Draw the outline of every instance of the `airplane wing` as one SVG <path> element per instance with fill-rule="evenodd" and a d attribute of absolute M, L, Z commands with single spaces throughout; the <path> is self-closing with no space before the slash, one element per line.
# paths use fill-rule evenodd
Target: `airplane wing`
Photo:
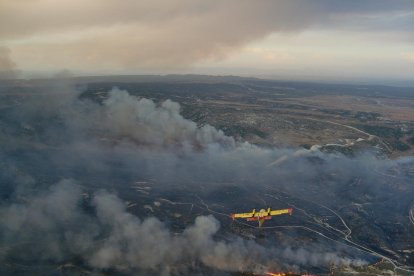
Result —
<path fill-rule="evenodd" d="M 272 216 L 280 215 L 285 214 L 290 214 L 290 216 L 292 212 L 292 208 L 290 208 L 286 209 L 274 210 L 270 211 L 269 215 Z"/>
<path fill-rule="evenodd" d="M 234 219 L 237 218 L 247 218 L 245 219 L 253 218 L 253 220 L 256 218 L 261 218 L 270 219 L 272 215 L 273 216 L 285 214 L 290 214 L 290 216 L 292 212 L 292 208 L 276 210 L 272 210 L 272 212 L 269 207 L 267 210 L 261 210 L 260 212 L 256 212 L 255 209 L 251 212 L 247 213 L 238 213 L 229 215 Z"/>
<path fill-rule="evenodd" d="M 254 213 L 252 212 L 248 213 L 239 213 L 230 215 L 233 217 L 231 218 L 250 218 L 254 216 Z"/>

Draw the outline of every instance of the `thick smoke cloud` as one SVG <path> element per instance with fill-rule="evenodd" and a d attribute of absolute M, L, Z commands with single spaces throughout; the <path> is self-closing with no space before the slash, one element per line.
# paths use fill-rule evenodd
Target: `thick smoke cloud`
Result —
<path fill-rule="evenodd" d="M 79 187 L 70 180 L 63 180 L 46 191 L 26 199 L 25 203 L 12 205 L 8 207 L 0 209 L 2 217 L 2 244 L 12 245 L 2 253 L 6 255 L 11 251 L 22 249 L 29 245 L 33 247 L 28 257 L 23 250 L 20 255 L 36 260 L 45 259 L 61 261 L 71 255 L 82 255 L 92 267 L 101 268 L 116 268 L 120 270 L 129 270 L 134 268 L 164 270 L 183 262 L 200 261 L 210 267 L 227 270 L 241 270 L 252 264 L 253 258 L 249 263 L 245 263 L 250 250 L 266 250 L 252 243 L 247 243 L 240 240 L 230 243 L 213 241 L 213 237 L 219 229 L 219 222 L 211 216 L 201 216 L 196 218 L 194 225 L 190 226 L 182 233 L 178 235 L 173 235 L 162 222 L 155 218 L 148 218 L 142 221 L 136 217 L 126 212 L 125 204 L 115 195 L 104 192 L 94 194 L 92 205 L 96 207 L 96 217 L 88 214 L 79 207 L 83 199 Z M 103 239 L 97 239 L 107 231 Z"/>
<path fill-rule="evenodd" d="M 222 131 L 219 131 L 208 125 L 198 128 L 196 123 L 184 119 L 180 114 L 180 105 L 169 100 L 165 101 L 158 108 L 153 101 L 145 99 L 136 100 L 125 91 L 114 90 L 109 93 L 110 97 L 104 101 L 104 111 L 103 126 L 115 135 L 119 137 L 128 137 L 134 140 L 137 144 L 141 144 L 161 146 L 169 146 L 173 145 L 182 146 L 186 143 L 190 145 L 197 145 L 202 146 L 214 143 L 227 144 L 234 147 L 234 140 L 230 137 L 226 137 Z"/>
<path fill-rule="evenodd" d="M 257 2 L 247 1 L 122 1 L 108 0 L 104 2 L 96 0 L 86 1 L 66 1 L 62 3 L 47 0 L 33 1 L 12 1 L 2 0 L 0 12 L 0 40 L 9 41 L 37 37 L 28 44 L 13 45 L 14 50 L 21 59 L 32 66 L 45 59 L 56 68 L 62 64 L 70 68 L 95 70 L 99 67 L 110 65 L 114 68 L 145 68 L 164 69 L 190 66 L 197 62 L 209 59 L 222 59 L 248 43 L 261 39 L 273 33 L 296 33 L 307 29 L 341 27 L 351 24 L 351 28 L 366 31 L 411 32 L 413 3 L 409 1 L 264 1 Z M 397 16 L 383 20 L 383 12 Z"/>
<path fill-rule="evenodd" d="M 248 258 L 250 252 L 257 252 L 252 254 L 258 256 L 260 252 L 264 253 L 265 249 L 253 243 L 247 243 L 240 240 L 229 242 L 215 241 L 213 237 L 219 229 L 219 222 L 211 216 L 200 216 L 195 219 L 194 225 L 190 226 L 178 235 L 173 235 L 157 218 L 149 218 L 141 222 L 139 219 L 125 212 L 124 204 L 111 194 L 97 195 L 94 199 L 97 210 L 97 215 L 99 220 L 110 227 L 110 235 L 90 258 L 90 262 L 94 267 L 107 268 L 115 267 L 122 270 L 130 268 L 143 268 L 167 270 L 180 263 L 191 263 L 191 261 L 200 261 L 206 266 L 228 271 L 237 271 L 244 270 L 254 265 L 254 258 Z"/>
<path fill-rule="evenodd" d="M 141 219 L 128 212 L 121 195 L 131 181 L 151 179 L 159 184 L 161 196 L 176 192 L 201 193 L 208 195 L 224 188 L 223 183 L 237 183 L 238 189 L 260 190 L 264 193 L 276 189 L 329 205 L 332 201 L 327 194 L 336 196 L 340 185 L 351 182 L 357 177 L 362 177 L 367 184 L 360 184 L 359 192 L 383 198 L 391 188 L 380 184 L 374 189 L 369 185 L 379 179 L 374 172 L 393 165 L 385 161 L 378 160 L 368 154 L 352 159 L 339 155 L 324 154 L 318 150 L 266 149 L 239 142 L 208 125 L 201 127 L 181 116 L 179 104 L 169 101 L 158 103 L 129 95 L 126 91 L 114 89 L 99 103 L 81 97 L 78 92 L 62 87 L 55 87 L 54 91 L 20 99 L 4 116 L 4 127 L 0 137 L 3 145 L 0 157 L 2 191 L 0 234 L 2 263 L 14 258 L 28 262 L 48 261 L 59 263 L 80 259 L 92 269 L 113 269 L 126 272 L 148 270 L 174 274 L 201 266 L 227 271 L 256 270 L 286 268 L 300 270 L 300 266 L 337 265 L 363 265 L 364 261 L 319 248 L 295 248 L 284 245 L 270 247 L 233 237 L 223 240 L 219 238 L 220 224 L 216 217 L 202 215 L 195 217 L 194 223 L 178 231 L 171 231 L 167 224 L 154 217 Z M 341 191 L 335 205 L 348 198 L 358 203 L 359 198 L 353 198 L 352 191 Z M 323 185 L 321 193 L 314 185 Z M 324 184 L 318 184 L 322 175 Z"/>
<path fill-rule="evenodd" d="M 199 262 L 208 267 L 226 271 L 261 271 L 265 268 L 280 268 L 276 258 L 284 257 L 288 262 L 293 260 L 300 265 L 309 264 L 314 266 L 332 264 L 357 266 L 367 264 L 361 260 L 353 260 L 341 257 L 336 252 L 310 252 L 303 249 L 294 250 L 288 247 L 282 251 L 276 248 L 266 248 L 251 241 L 245 241 L 240 238 L 228 242 L 215 240 L 215 236 L 221 224 L 211 215 L 197 217 L 193 225 L 188 226 L 182 233 L 174 234 L 160 221 L 153 217 L 141 220 L 127 212 L 125 204 L 116 196 L 103 191 L 94 194 L 92 204 L 96 209 L 96 216 L 85 212 L 81 207 L 83 199 L 81 189 L 71 180 L 63 180 L 48 189 L 28 198 L 22 203 L 0 208 L 2 218 L 1 229 L 1 242 L 9 247 L 2 250 L 1 261 L 5 262 L 8 254 L 17 254 L 28 261 L 35 262 L 43 260 L 64 261 L 71 257 L 80 256 L 92 267 L 102 269 L 114 268 L 123 271 L 133 271 L 145 269 L 149 271 L 160 271 L 166 274 L 178 272 L 177 267 Z M 31 248 L 30 252 L 24 251 L 29 245 Z"/>

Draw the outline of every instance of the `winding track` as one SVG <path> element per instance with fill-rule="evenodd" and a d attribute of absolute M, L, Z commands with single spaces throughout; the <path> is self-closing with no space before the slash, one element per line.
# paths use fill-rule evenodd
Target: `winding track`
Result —
<path fill-rule="evenodd" d="M 346 232 L 327 224 L 327 226 L 321 223 L 317 223 L 318 226 L 324 229 L 338 238 L 337 240 L 326 235 L 319 231 L 306 226 L 300 225 L 267 226 L 260 228 L 261 229 L 296 228 L 311 232 L 331 241 L 345 245 L 388 261 L 394 268 L 394 272 L 398 270 L 410 273 L 414 273 L 414 267 L 406 266 L 398 262 L 369 248 L 350 240 L 350 236 L 352 231 L 345 221 L 337 212 L 326 206 L 313 202 L 309 202 L 328 210 L 339 219 L 347 230 Z M 195 196 L 199 201 L 202 206 L 195 203 L 185 202 L 175 202 L 164 198 L 163 201 L 173 205 L 179 204 L 182 205 L 191 205 L 191 211 L 194 206 L 220 216 L 229 217 L 228 214 L 213 210 L 204 200 L 197 195 Z M 238 220 L 234 220 L 235 223 L 254 229 L 260 229 L 258 227 Z M 410 221 L 414 224 L 414 205 L 409 212 Z M 307 216 L 313 219 L 315 218 L 302 209 L 290 204 L 289 204 L 302 212 Z M 269 194 L 265 194 L 265 195 L 278 199 L 276 196 Z M 343 236 L 336 235 L 340 232 Z M 336 231 L 335 234 L 332 230 Z"/>
<path fill-rule="evenodd" d="M 409 216 L 410 220 L 412 223 L 413 225 L 414 223 L 414 205 L 413 205 L 410 210 L 409 212 Z"/>
<path fill-rule="evenodd" d="M 381 139 L 377 136 L 366 132 L 355 127 L 339 123 L 331 121 L 319 120 L 320 119 L 307 118 L 307 120 L 315 121 L 320 122 L 332 124 L 350 129 L 368 136 L 369 137 L 373 137 L 377 138 L 390 153 L 392 152 L 392 149 Z"/>

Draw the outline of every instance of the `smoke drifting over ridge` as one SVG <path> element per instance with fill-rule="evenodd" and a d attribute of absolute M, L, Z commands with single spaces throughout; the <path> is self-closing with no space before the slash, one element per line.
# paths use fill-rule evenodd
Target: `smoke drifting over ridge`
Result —
<path fill-rule="evenodd" d="M 234 238 L 229 241 L 216 240 L 215 234 L 219 231 L 219 222 L 211 216 L 198 216 L 194 223 L 177 234 L 168 229 L 168 225 L 155 218 L 139 219 L 126 211 L 124 202 L 116 194 L 132 179 L 154 179 L 167 192 L 178 187 L 190 191 L 199 189 L 199 183 L 208 182 L 207 193 L 221 188 L 221 183 L 230 181 L 249 189 L 265 189 L 267 185 L 300 194 L 304 191 L 309 194 L 308 188 L 319 174 L 334 175 L 324 188 L 328 191 L 335 190 L 356 175 L 368 180 L 376 177 L 372 170 L 393 165 L 365 154 L 355 159 L 309 151 L 300 154 L 294 149 L 264 149 L 245 143 L 239 143 L 210 126 L 197 127 L 195 123 L 184 119 L 179 113 L 179 104 L 169 101 L 157 104 L 150 100 L 137 98 L 117 89 L 112 90 L 102 104 L 79 98 L 75 91 L 62 88 L 63 93 L 53 91 L 44 96 L 28 97 L 5 113 L 4 130 L 0 137 L 3 146 L 0 157 L 2 171 L 0 175 L 2 185 L 0 214 L 3 219 L 0 223 L 1 260 L 5 262 L 11 257 L 30 262 L 43 260 L 61 263 L 80 258 L 91 268 L 130 271 L 146 269 L 178 274 L 177 269 L 190 269 L 201 265 L 227 271 L 288 267 L 293 268 L 308 264 L 315 266 L 331 264 L 360 265 L 365 262 L 316 249 L 267 248 L 250 241 Z M 267 165 L 283 157 L 283 161 L 274 166 Z M 307 157 L 318 158 L 317 164 L 313 164 Z M 321 202 L 327 201 L 326 195 L 320 194 Z M 369 181 L 363 189 L 372 190 Z M 385 188 L 379 186 L 378 193 L 383 193 Z"/>
<path fill-rule="evenodd" d="M 16 77 L 16 66 L 10 57 L 10 51 L 8 48 L 0 46 L 0 80 L 7 79 L 11 79 Z"/>

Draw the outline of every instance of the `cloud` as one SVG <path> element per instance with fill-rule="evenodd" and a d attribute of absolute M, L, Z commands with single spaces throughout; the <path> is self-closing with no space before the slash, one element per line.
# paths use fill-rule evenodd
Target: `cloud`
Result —
<path fill-rule="evenodd" d="M 409 61 L 414 62 L 414 53 L 410 53 L 412 54 L 407 54 L 406 56 Z"/>
<path fill-rule="evenodd" d="M 362 30 L 380 30 L 386 27 L 392 32 L 400 30 L 407 32 L 410 20 L 400 20 L 401 13 L 408 14 L 413 11 L 413 4 L 409 1 L 340 1 L 263 1 L 259 3 L 250 1 L 137 1 L 128 0 L 122 2 L 111 0 L 103 1 L 93 0 L 87 2 L 78 0 L 62 3 L 48 0 L 28 1 L 12 1 L 2 0 L 0 15 L 0 38 L 12 45 L 16 56 L 27 65 L 35 66 L 47 59 L 49 66 L 55 68 L 64 64 L 64 67 L 96 71 L 98 66 L 115 69 L 133 69 L 146 68 L 161 69 L 189 67 L 199 61 L 223 59 L 247 44 L 261 39 L 275 32 L 294 33 L 313 28 L 334 28 L 348 25 L 356 20 L 361 23 L 356 27 Z M 392 14 L 385 21 L 383 13 Z"/>

